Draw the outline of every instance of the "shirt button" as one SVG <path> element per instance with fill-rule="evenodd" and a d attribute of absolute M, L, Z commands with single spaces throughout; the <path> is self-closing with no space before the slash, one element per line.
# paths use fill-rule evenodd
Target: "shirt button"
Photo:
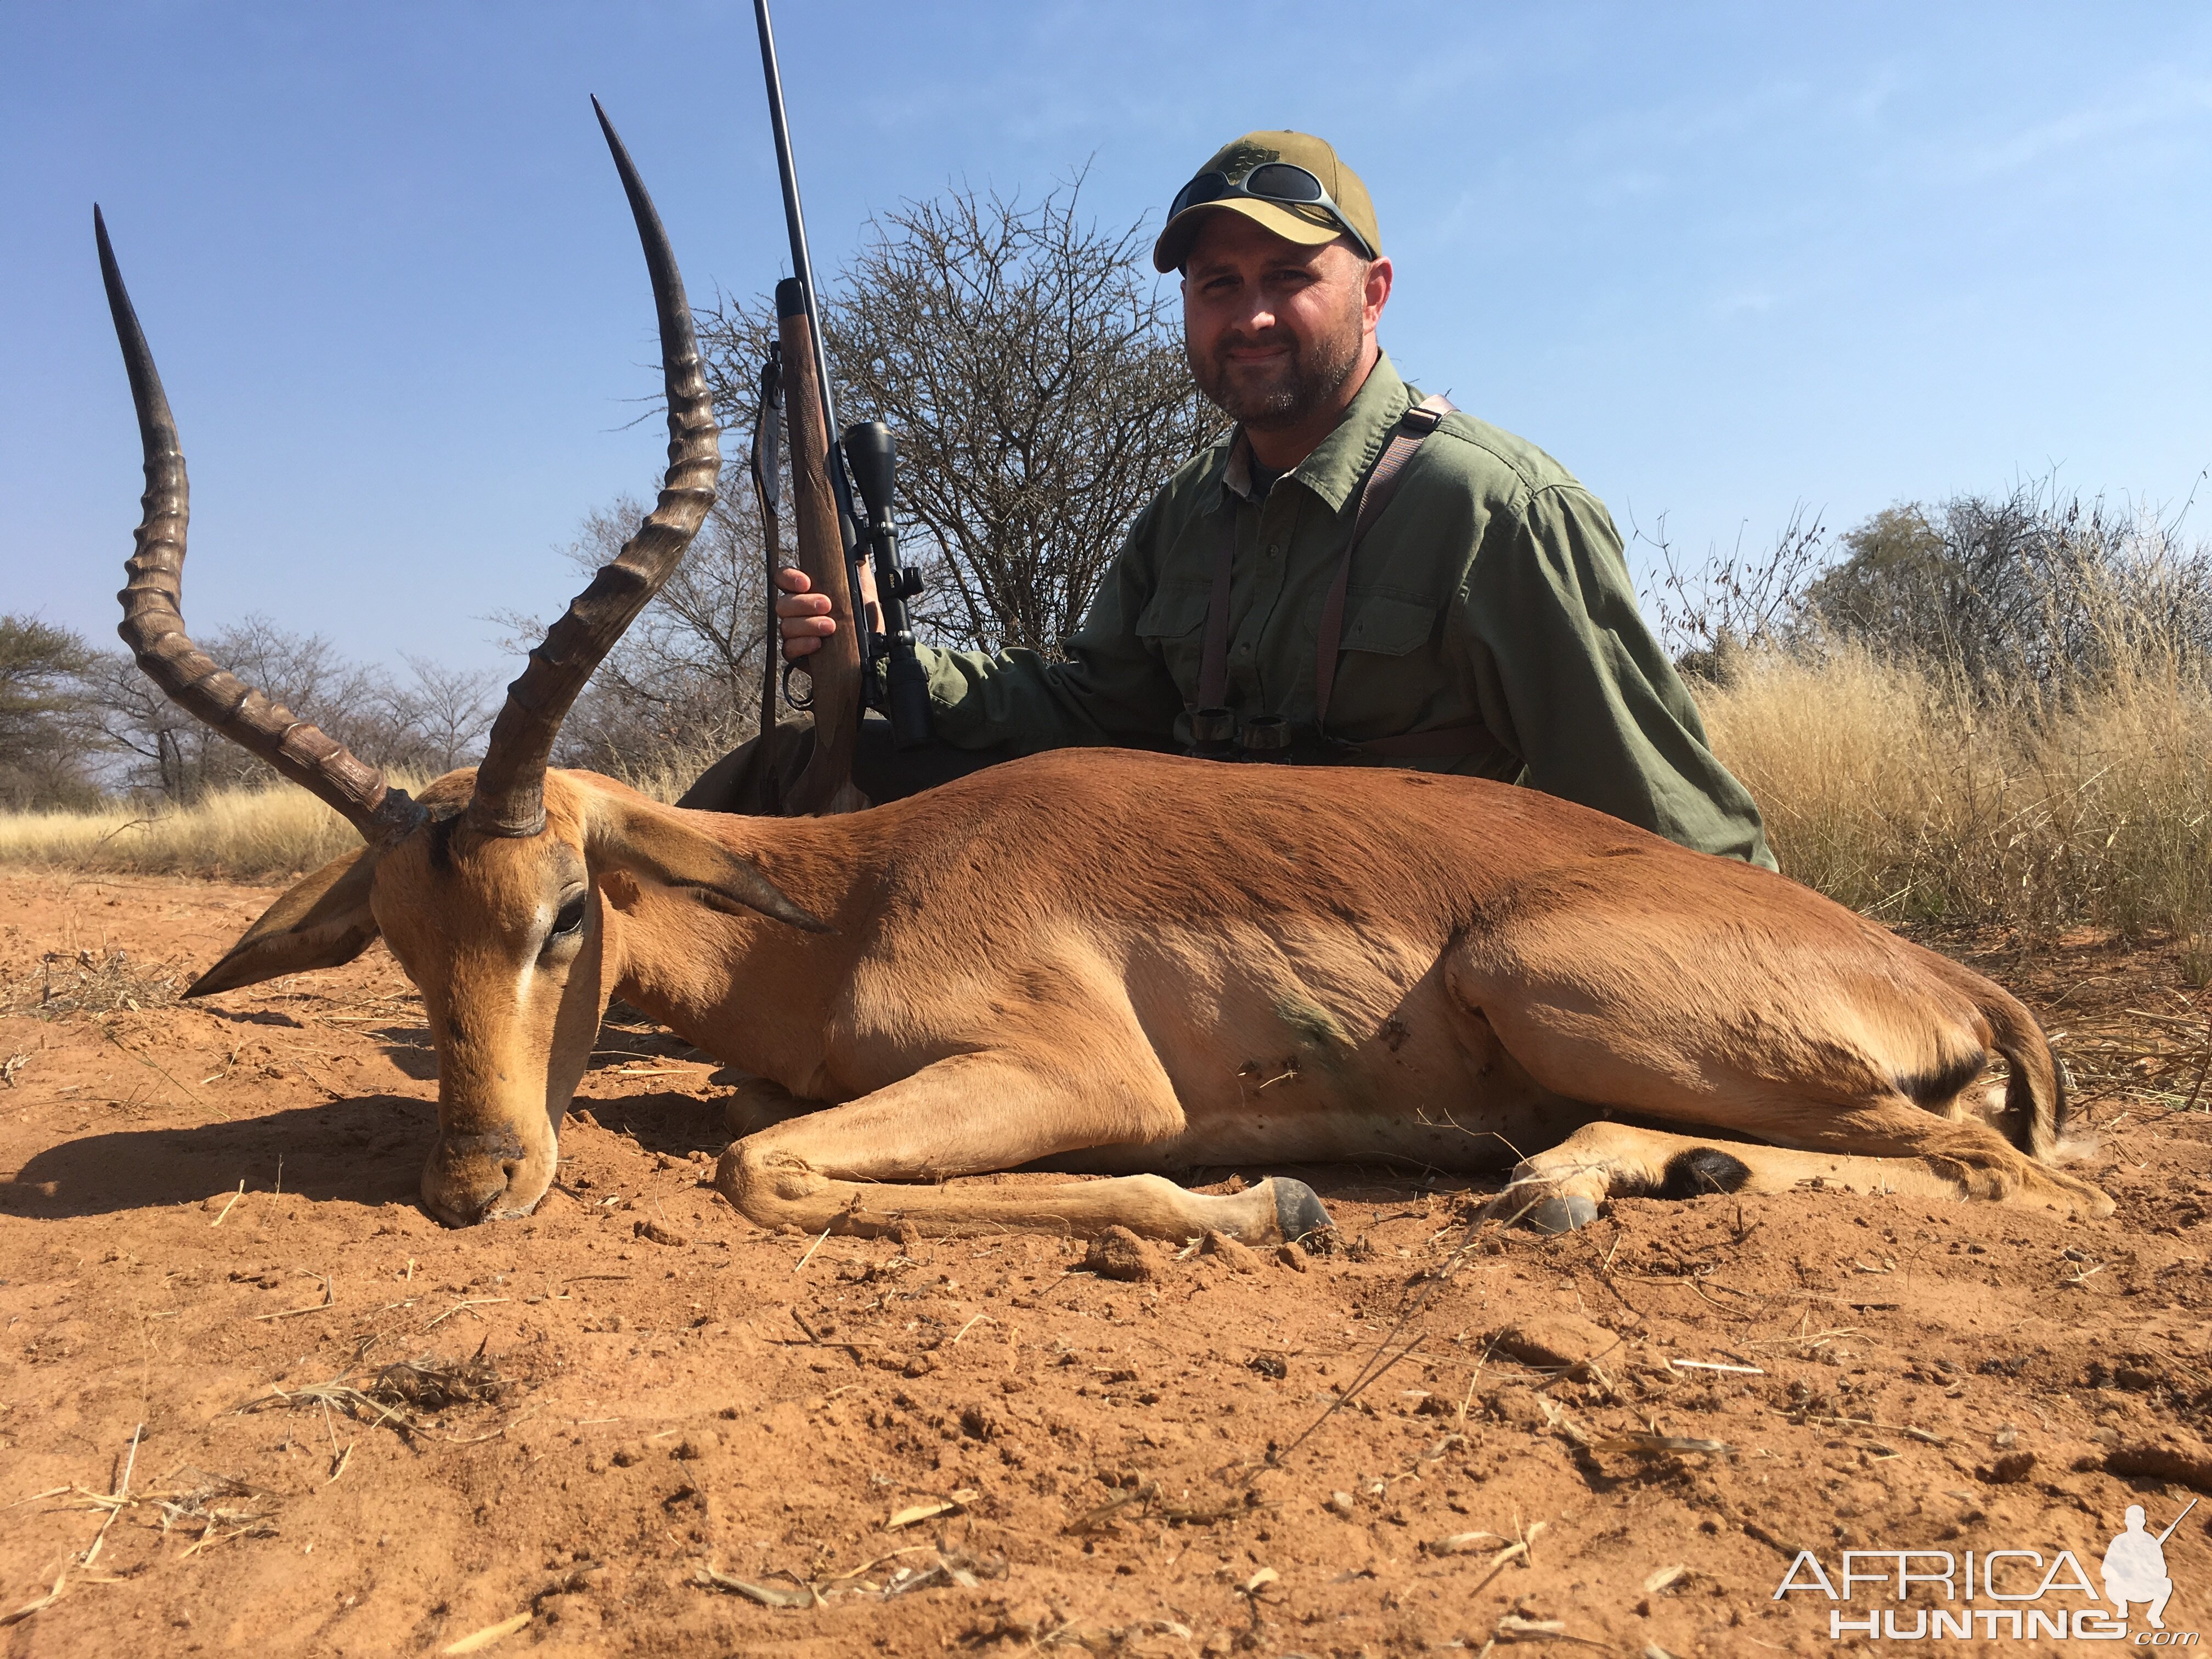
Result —
<path fill-rule="evenodd" d="M 1268 556 L 1272 557 L 1279 556 L 1281 550 L 1280 543 L 1270 543 L 1267 550 Z"/>

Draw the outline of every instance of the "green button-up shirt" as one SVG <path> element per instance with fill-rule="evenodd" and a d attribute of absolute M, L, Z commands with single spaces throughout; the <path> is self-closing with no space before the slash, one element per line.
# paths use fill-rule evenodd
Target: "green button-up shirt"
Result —
<path fill-rule="evenodd" d="M 1060 662 L 1018 648 L 999 653 L 924 649 L 938 736 L 960 748 L 1009 743 L 1020 753 L 1075 745 L 1185 744 L 1198 688 L 1208 603 L 1223 537 L 1235 536 L 1225 703 L 1240 715 L 1277 714 L 1290 720 L 1299 757 L 1402 764 L 1517 781 L 1607 812 L 1692 848 L 1772 866 L 1755 804 L 1711 751 L 1692 697 L 1640 617 L 1618 532 L 1603 505 L 1541 450 L 1461 411 L 1449 414 L 1420 446 L 1358 551 L 1351 574 L 1326 738 L 1316 729 L 1315 666 L 1321 611 L 1352 532 L 1360 486 L 1407 409 L 1420 398 L 1382 357 L 1334 430 L 1300 465 L 1258 492 L 1237 434 L 1183 465 L 1139 515 Z M 1457 759 L 1386 762 L 1330 746 L 1472 723 L 1471 752 Z"/>

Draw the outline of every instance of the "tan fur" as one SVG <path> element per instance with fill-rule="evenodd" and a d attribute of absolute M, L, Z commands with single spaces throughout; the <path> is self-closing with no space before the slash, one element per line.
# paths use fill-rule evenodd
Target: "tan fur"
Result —
<path fill-rule="evenodd" d="M 1158 1176 L 1203 1165 L 1349 1160 L 1466 1171 L 1521 1164 L 1511 1206 L 1546 1193 L 1589 1198 L 1656 1183 L 1674 1151 L 1710 1144 L 1595 1121 L 1612 1112 L 1723 1135 L 1757 1191 L 1810 1181 L 2109 1213 L 2106 1195 L 2012 1145 L 1966 1105 L 1983 1056 L 2004 1043 L 2037 1151 L 2057 1132 L 2056 1070 L 2026 1011 L 1995 987 L 1778 876 L 1694 853 L 1535 791 L 1414 773 L 1239 767 L 1104 750 L 1020 760 L 905 801 L 831 819 L 761 820 L 665 808 L 594 774 L 550 773 L 543 836 L 505 840 L 434 822 L 383 854 L 374 867 L 374 918 L 425 998 L 440 1057 L 441 1136 L 423 1178 L 425 1203 L 453 1223 L 529 1210 L 551 1180 L 558 1125 L 608 997 L 618 994 L 726 1061 L 829 1109 L 768 1122 L 724 1154 L 720 1188 L 752 1220 L 813 1229 L 1036 1227 L 1085 1233 L 1112 1221 L 1169 1238 L 1218 1230 L 1264 1241 L 1281 1230 L 1273 1182 L 1224 1199 L 1192 1194 Z M 1121 1175 L 1116 1181 L 948 1188 L 927 1183 L 1036 1164 Z M 548 949 L 544 932 L 565 889 L 589 890 L 581 935 Z M 455 773 L 425 796 L 435 814 L 466 802 L 471 778 Z M 1946 1098 L 1916 1103 L 1903 1090 L 1957 1073 Z"/>

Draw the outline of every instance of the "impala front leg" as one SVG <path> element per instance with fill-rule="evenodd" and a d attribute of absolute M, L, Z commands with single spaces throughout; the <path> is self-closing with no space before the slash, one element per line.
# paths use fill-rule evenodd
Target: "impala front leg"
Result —
<path fill-rule="evenodd" d="M 740 1212 L 758 1224 L 878 1236 L 910 1226 L 928 1236 L 1018 1230 L 1088 1237 L 1113 1224 L 1152 1238 L 1182 1242 L 1213 1230 L 1254 1244 L 1289 1242 L 1332 1224 L 1318 1198 L 1304 1183 L 1276 1176 L 1238 1194 L 1195 1194 L 1158 1176 L 954 1188 L 921 1183 L 1015 1168 L 1039 1159 L 1103 1146 L 1141 1144 L 1179 1133 L 1184 1119 L 1164 1073 L 1100 1084 L 1078 1063 L 1041 1063 L 1006 1053 L 951 1057 L 854 1103 L 763 1129 L 732 1145 L 721 1157 L 716 1185 Z"/>

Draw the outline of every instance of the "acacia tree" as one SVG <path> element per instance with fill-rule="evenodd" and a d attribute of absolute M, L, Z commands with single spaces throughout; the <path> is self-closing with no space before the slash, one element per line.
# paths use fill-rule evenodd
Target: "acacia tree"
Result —
<path fill-rule="evenodd" d="M 900 443 L 900 510 L 906 557 L 934 580 L 916 620 L 937 639 L 994 649 L 1012 645 L 1059 656 L 1135 515 L 1169 473 L 1218 434 L 1227 422 L 1198 391 L 1186 368 L 1176 305 L 1139 264 L 1151 240 L 1142 222 L 1109 231 L 1080 216 L 1080 177 L 1031 204 L 959 188 L 886 214 L 823 299 L 825 341 L 843 421 L 882 418 Z M 734 428 L 750 426 L 758 366 L 775 332 L 772 301 L 722 302 L 700 319 L 720 404 Z"/>
<path fill-rule="evenodd" d="M 455 670 L 423 658 L 407 657 L 410 677 L 399 680 L 379 666 L 352 662 L 322 635 L 295 634 L 258 615 L 207 636 L 206 650 L 248 684 L 304 716 L 371 763 L 417 776 L 433 775 L 473 759 L 491 722 L 497 677 L 489 672 Z M 263 763 L 183 712 L 124 653 L 93 654 L 77 682 L 106 746 L 129 757 L 116 781 L 178 801 L 192 801 L 211 789 L 258 786 L 274 781 L 276 775 Z"/>
<path fill-rule="evenodd" d="M 93 653 L 76 633 L 31 617 L 0 616 L 0 803 L 16 811 L 42 805 L 76 804 L 96 794 L 85 759 L 99 745 L 97 724 L 81 677 L 92 663 Z"/>
<path fill-rule="evenodd" d="M 562 763 L 621 774 L 694 766 L 751 736 L 757 725 L 757 690 L 766 657 L 764 537 L 757 505 L 742 466 L 725 467 L 715 504 L 677 570 L 604 661 L 562 727 L 556 750 Z M 591 574 L 615 557 L 645 513 L 641 502 L 627 496 L 587 515 L 568 556 L 580 573 Z M 522 650 L 544 632 L 535 618 L 501 616 Z"/>

